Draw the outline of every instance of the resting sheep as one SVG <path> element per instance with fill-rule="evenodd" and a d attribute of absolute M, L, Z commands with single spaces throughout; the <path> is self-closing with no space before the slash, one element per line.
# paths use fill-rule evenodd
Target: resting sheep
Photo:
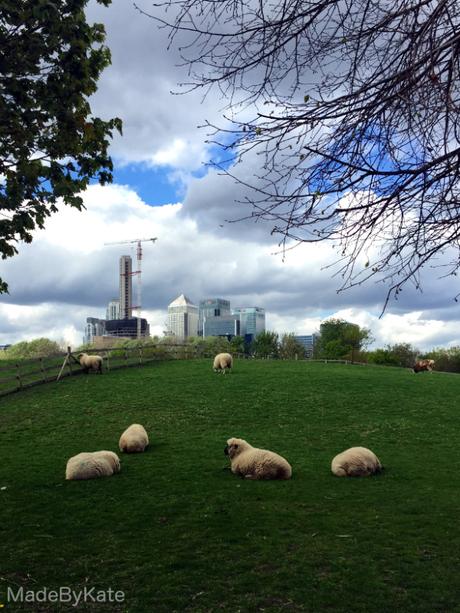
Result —
<path fill-rule="evenodd" d="M 369 449 L 362 447 L 352 447 L 334 457 L 331 464 L 331 469 L 333 474 L 340 477 L 345 476 L 357 477 L 362 476 L 367 476 L 378 473 L 382 470 L 382 466 L 376 455 Z"/>
<path fill-rule="evenodd" d="M 433 359 L 424 359 L 422 360 L 418 360 L 415 364 L 413 368 L 414 373 L 417 373 L 423 371 L 427 371 L 432 372 L 435 362 Z"/>
<path fill-rule="evenodd" d="M 78 356 L 79 363 L 83 368 L 85 373 L 88 373 L 90 369 L 101 374 L 102 374 L 102 368 L 103 358 L 98 355 L 89 355 L 85 353 L 80 353 Z"/>
<path fill-rule="evenodd" d="M 230 353 L 221 353 L 216 355 L 214 359 L 213 366 L 214 372 L 221 372 L 225 374 L 227 369 L 231 371 L 233 364 L 233 359 Z"/>
<path fill-rule="evenodd" d="M 149 444 L 149 439 L 146 431 L 142 425 L 138 424 L 132 424 L 122 434 L 119 441 L 119 449 L 123 452 L 130 453 L 143 452 Z"/>
<path fill-rule="evenodd" d="M 118 457 L 114 452 L 104 450 L 95 452 L 83 452 L 70 458 L 67 463 L 66 470 L 66 480 L 83 480 L 109 476 L 114 474 L 120 472 L 120 462 Z"/>
<path fill-rule="evenodd" d="M 281 456 L 271 451 L 255 448 L 242 439 L 234 438 L 230 438 L 227 442 L 224 453 L 229 456 L 231 463 L 231 472 L 247 479 L 291 479 L 292 471 L 290 464 Z"/>

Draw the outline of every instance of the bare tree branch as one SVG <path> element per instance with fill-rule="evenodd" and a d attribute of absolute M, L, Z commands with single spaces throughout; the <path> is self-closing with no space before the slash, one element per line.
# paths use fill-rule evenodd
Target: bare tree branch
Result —
<path fill-rule="evenodd" d="M 453 0 L 286 0 L 269 4 L 252 0 L 172 0 L 158 3 L 149 16 L 170 31 L 170 43 L 178 45 L 190 76 L 189 89 L 217 87 L 227 97 L 231 123 L 230 129 L 208 124 L 216 141 L 234 152 L 236 161 L 256 152 L 261 160 L 261 170 L 251 183 L 245 182 L 247 201 L 253 205 L 252 217 L 273 221 L 273 232 L 281 235 L 280 245 L 287 248 L 292 242 L 334 241 L 339 247 L 340 290 L 375 279 L 383 281 L 389 287 L 385 306 L 400 293 L 407 282 L 420 288 L 420 272 L 424 267 L 441 265 L 454 276 L 459 268 L 460 222 L 460 3 Z M 253 110 L 252 121 L 238 121 L 236 112 L 244 105 Z M 225 172 L 239 180 L 235 166 Z"/>

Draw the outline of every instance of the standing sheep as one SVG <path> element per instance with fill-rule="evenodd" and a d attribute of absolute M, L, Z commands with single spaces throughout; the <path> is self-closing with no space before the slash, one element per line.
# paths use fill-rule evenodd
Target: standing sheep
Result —
<path fill-rule="evenodd" d="M 346 476 L 356 477 L 367 476 L 378 473 L 382 470 L 382 466 L 376 455 L 369 449 L 362 447 L 352 447 L 334 457 L 331 464 L 331 469 L 334 475 L 341 477 Z"/>
<path fill-rule="evenodd" d="M 132 424 L 122 434 L 119 441 L 119 449 L 123 452 L 130 453 L 143 452 L 149 444 L 149 439 L 145 428 L 139 424 Z"/>
<path fill-rule="evenodd" d="M 255 448 L 242 439 L 234 438 L 230 438 L 227 442 L 224 453 L 229 456 L 231 463 L 231 472 L 247 479 L 290 479 L 292 474 L 292 469 L 289 463 L 281 456 L 271 451 Z"/>
<path fill-rule="evenodd" d="M 214 359 L 213 366 L 214 372 L 222 372 L 224 375 L 226 372 L 226 370 L 231 370 L 233 366 L 233 359 L 230 353 L 221 353 L 216 355 Z"/>
<path fill-rule="evenodd" d="M 114 452 L 103 450 L 95 452 L 83 452 L 70 458 L 67 463 L 66 470 L 66 480 L 84 480 L 108 476 L 120 472 L 120 462 L 118 457 Z"/>
<path fill-rule="evenodd" d="M 418 372 L 427 371 L 432 372 L 435 364 L 435 361 L 432 359 L 425 359 L 421 360 L 418 360 L 415 364 L 413 368 L 413 372 L 417 374 Z"/>
<path fill-rule="evenodd" d="M 91 356 L 86 353 L 81 353 L 77 356 L 81 366 L 83 367 L 85 374 L 92 370 L 98 373 L 102 374 L 102 368 L 103 358 L 98 355 L 91 355 Z"/>

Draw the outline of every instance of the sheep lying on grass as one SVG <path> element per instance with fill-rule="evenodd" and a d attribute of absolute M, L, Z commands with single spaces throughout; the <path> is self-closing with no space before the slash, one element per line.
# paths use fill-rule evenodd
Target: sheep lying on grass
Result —
<path fill-rule="evenodd" d="M 362 447 L 352 447 L 334 457 L 331 464 L 331 469 L 334 475 L 342 477 L 343 476 L 359 477 L 360 476 L 367 476 L 378 473 L 382 470 L 382 466 L 376 455 L 369 449 Z"/>
<path fill-rule="evenodd" d="M 120 462 L 118 457 L 114 452 L 104 450 L 95 452 L 83 452 L 70 458 L 67 463 L 66 470 L 66 480 L 83 480 L 101 477 L 110 476 L 116 473 L 120 472 Z"/>
<path fill-rule="evenodd" d="M 277 454 L 267 450 L 255 448 L 242 439 L 234 438 L 230 438 L 227 442 L 224 453 L 229 456 L 231 463 L 231 469 L 233 473 L 248 479 L 287 479 L 291 478 L 292 472 L 291 466 L 284 458 Z"/>
<path fill-rule="evenodd" d="M 214 372 L 222 372 L 224 375 L 226 372 L 226 370 L 231 370 L 233 365 L 233 359 L 230 353 L 221 353 L 216 355 L 214 359 L 213 366 Z"/>
<path fill-rule="evenodd" d="M 146 431 L 142 425 L 138 424 L 132 424 L 122 434 L 119 441 L 119 449 L 123 452 L 130 453 L 143 452 L 149 444 L 149 439 Z"/>
<path fill-rule="evenodd" d="M 85 353 L 81 353 L 78 355 L 78 359 L 86 374 L 91 370 L 102 374 L 102 368 L 103 358 L 98 355 L 89 355 Z"/>

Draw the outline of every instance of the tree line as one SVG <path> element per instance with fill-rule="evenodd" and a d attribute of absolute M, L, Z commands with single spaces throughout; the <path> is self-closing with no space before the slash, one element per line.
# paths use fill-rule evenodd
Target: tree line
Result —
<path fill-rule="evenodd" d="M 113 346 L 121 349 L 130 348 L 178 344 L 186 344 L 193 348 L 195 354 L 203 357 L 223 352 L 264 359 L 334 359 L 381 365 L 411 368 L 417 359 L 424 358 L 435 359 L 435 370 L 451 372 L 460 372 L 460 347 L 438 348 L 423 352 L 409 343 L 388 344 L 382 348 L 367 349 L 373 338 L 370 330 L 342 319 L 331 318 L 321 323 L 319 331 L 314 335 L 315 339 L 313 352 L 307 352 L 294 333 L 279 334 L 273 331 L 264 331 L 249 343 L 241 336 L 236 336 L 230 339 L 223 337 L 190 337 L 185 341 L 170 337 L 152 337 L 140 340 L 115 340 Z M 0 352 L 0 360 L 27 359 L 53 356 L 65 349 L 54 341 L 44 338 L 40 338 L 30 341 L 21 341 Z M 95 349 L 90 345 L 81 345 L 74 350 Z"/>

